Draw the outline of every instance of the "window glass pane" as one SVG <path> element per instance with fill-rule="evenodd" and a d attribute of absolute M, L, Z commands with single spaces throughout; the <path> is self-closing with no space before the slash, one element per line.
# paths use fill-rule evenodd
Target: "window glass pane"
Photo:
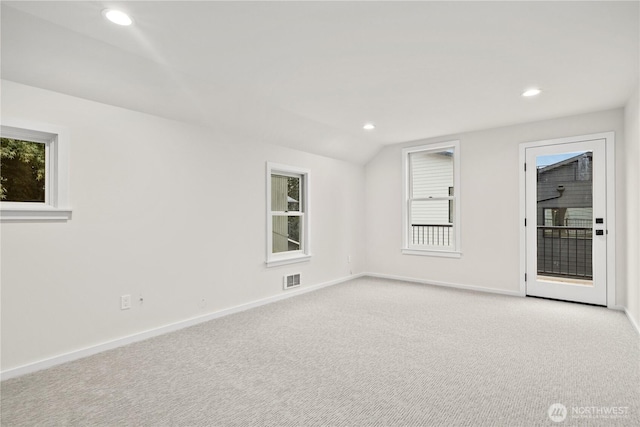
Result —
<path fill-rule="evenodd" d="M 411 201 L 411 224 L 435 225 L 450 224 L 450 216 L 452 213 L 450 207 L 451 201 L 447 200 L 427 200 L 423 201 Z"/>
<path fill-rule="evenodd" d="M 593 230 L 593 184 L 592 179 L 593 151 L 584 151 L 540 156 L 536 156 L 537 180 L 536 186 L 537 214 L 537 269 L 538 277 L 563 281 L 569 280 L 571 284 L 592 286 L 592 264 L 593 250 L 592 246 Z"/>
<path fill-rule="evenodd" d="M 300 229 L 301 216 L 289 216 L 288 221 L 289 241 L 288 250 L 300 250 L 301 246 Z"/>
<path fill-rule="evenodd" d="M 453 148 L 448 150 L 435 152 L 418 152 L 409 154 L 409 160 L 411 175 L 411 179 L 410 198 L 445 197 L 450 196 L 454 185 L 453 180 L 453 160 L 454 152 Z"/>
<path fill-rule="evenodd" d="M 410 206 L 409 243 L 413 245 L 420 245 L 450 247 L 454 246 L 454 229 L 453 224 L 454 204 L 454 200 L 428 200 L 424 201 L 411 201 Z"/>
<path fill-rule="evenodd" d="M 272 243 L 272 249 L 273 253 L 292 251 L 296 251 L 301 249 L 301 242 L 300 238 L 301 234 L 301 216 L 274 215 L 272 221 L 273 232 Z"/>
<path fill-rule="evenodd" d="M 297 177 L 288 177 L 287 184 L 288 198 L 287 196 L 288 207 L 288 211 L 301 211 L 302 202 L 301 183 L 301 178 Z"/>
<path fill-rule="evenodd" d="M 568 207 L 570 208 L 544 208 L 544 226 L 555 226 L 578 227 L 590 227 L 593 220 L 593 211 L 592 207 L 574 208 Z"/>
<path fill-rule="evenodd" d="M 272 181 L 271 185 L 272 211 L 276 212 L 291 211 L 301 211 L 302 201 L 300 188 L 301 178 L 274 174 L 271 177 Z"/>
<path fill-rule="evenodd" d="M 45 178 L 46 174 L 45 165 L 45 144 L 8 138 L 1 138 L 0 167 L 0 180 L 1 184 L 0 195 L 2 201 L 11 202 L 45 202 Z"/>

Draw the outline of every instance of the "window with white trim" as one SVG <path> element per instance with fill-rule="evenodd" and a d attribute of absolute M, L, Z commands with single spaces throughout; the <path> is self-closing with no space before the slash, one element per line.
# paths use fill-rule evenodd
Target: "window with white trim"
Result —
<path fill-rule="evenodd" d="M 0 131 L 1 142 L 0 149 L 0 212 L 3 221 L 18 220 L 68 220 L 72 213 L 68 203 L 68 142 L 65 130 L 54 126 L 31 123 L 4 118 Z"/>
<path fill-rule="evenodd" d="M 426 255 L 452 257 L 460 257 L 460 198 L 460 166 L 459 141 L 444 142 L 406 148 L 403 151 L 404 186 L 403 219 L 403 253 L 414 255 Z"/>
<path fill-rule="evenodd" d="M 304 261 L 310 259 L 309 242 L 309 199 L 308 195 L 309 181 L 309 171 L 305 169 L 272 163 L 267 163 L 267 266 L 272 266 Z"/>

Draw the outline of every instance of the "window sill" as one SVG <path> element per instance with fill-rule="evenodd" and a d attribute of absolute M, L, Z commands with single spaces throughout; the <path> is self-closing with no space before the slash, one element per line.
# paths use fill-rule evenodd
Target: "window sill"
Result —
<path fill-rule="evenodd" d="M 454 251 L 442 251 L 430 250 L 408 249 L 402 249 L 402 253 L 406 255 L 432 256 L 435 257 L 458 258 L 458 259 L 462 257 L 462 253 Z"/>
<path fill-rule="evenodd" d="M 298 255 L 294 257 L 279 258 L 266 261 L 266 267 L 273 267 L 291 264 L 305 262 L 311 260 L 311 255 Z"/>
<path fill-rule="evenodd" d="M 62 209 L 49 206 L 37 207 L 29 206 L 31 207 L 0 207 L 0 217 L 2 222 L 15 221 L 66 221 L 72 218 L 72 209 Z"/>

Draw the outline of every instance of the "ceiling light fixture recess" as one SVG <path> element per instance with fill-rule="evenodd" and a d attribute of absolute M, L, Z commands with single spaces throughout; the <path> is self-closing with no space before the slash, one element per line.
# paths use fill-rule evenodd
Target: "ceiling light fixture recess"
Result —
<path fill-rule="evenodd" d="M 364 130 L 371 130 L 375 129 L 376 126 L 372 123 L 365 123 L 363 127 Z"/>
<path fill-rule="evenodd" d="M 532 88 L 523 92 L 522 95 L 524 97 L 532 97 L 540 94 L 541 93 L 541 89 L 537 88 Z"/>
<path fill-rule="evenodd" d="M 113 23 L 123 26 L 127 26 L 132 25 L 133 21 L 131 17 L 125 13 L 121 11 L 113 9 L 106 9 L 102 11 L 104 17 Z"/>

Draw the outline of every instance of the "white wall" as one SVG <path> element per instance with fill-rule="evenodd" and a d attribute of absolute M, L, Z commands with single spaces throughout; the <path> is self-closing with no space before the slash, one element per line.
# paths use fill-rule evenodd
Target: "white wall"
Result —
<path fill-rule="evenodd" d="M 234 140 L 214 131 L 14 83 L 2 81 L 2 116 L 66 126 L 71 134 L 71 200 L 73 219 L 60 223 L 3 223 L 1 227 L 2 263 L 2 371 L 200 315 L 283 293 L 282 275 L 301 271 L 304 286 L 319 284 L 364 271 L 364 170 L 361 166 L 262 143 Z M 267 269 L 265 265 L 265 163 L 269 161 L 311 169 L 311 262 Z M 133 309 L 121 312 L 119 305 L 122 294 L 133 295 Z M 145 297 L 142 307 L 136 302 L 138 295 Z"/>
<path fill-rule="evenodd" d="M 626 240 L 627 251 L 625 260 L 626 270 L 626 306 L 630 315 L 638 326 L 640 323 L 640 199 L 640 110 L 639 106 L 640 92 L 639 86 L 625 107 L 625 152 L 624 165 L 626 188 L 625 194 L 626 198 L 626 215 L 625 219 L 627 227 Z"/>
<path fill-rule="evenodd" d="M 460 134 L 386 147 L 366 165 L 366 256 L 368 272 L 427 281 L 483 288 L 510 293 L 519 293 L 520 240 L 519 189 L 519 143 L 608 131 L 616 131 L 616 180 L 624 179 L 622 164 L 624 160 L 623 145 L 623 109 L 608 111 L 521 125 Z M 401 151 L 403 147 L 460 139 L 461 171 L 461 259 L 429 257 L 401 254 L 402 236 L 402 184 Z M 617 242 L 617 272 L 625 269 L 625 248 Z M 623 202 L 624 194 L 618 194 L 618 206 Z M 616 290 L 623 294 L 624 289 L 619 282 Z M 619 304 L 625 300 L 617 298 Z"/>
<path fill-rule="evenodd" d="M 363 168 L 340 161 L 254 141 L 240 141 L 206 129 L 9 82 L 2 81 L 2 116 L 67 126 L 71 132 L 71 196 L 74 218 L 63 223 L 3 223 L 1 227 L 2 335 L 2 371 L 186 319 L 282 293 L 282 274 L 302 272 L 304 286 L 322 283 L 363 271 L 512 292 L 519 290 L 519 232 L 518 143 L 523 142 L 615 130 L 618 230 L 617 288 L 618 304 L 626 304 L 637 322 L 640 317 L 638 258 L 639 176 L 638 95 L 637 91 L 627 108 L 408 143 L 385 148 Z M 403 147 L 453 139 L 461 140 L 462 259 L 451 259 L 401 255 L 401 151 Z M 265 269 L 265 161 L 288 164 L 311 169 L 312 237 L 313 259 L 308 263 Z M 125 293 L 134 296 L 133 309 L 121 312 L 118 299 Z M 135 300 L 140 293 L 145 298 L 142 307 Z"/>

